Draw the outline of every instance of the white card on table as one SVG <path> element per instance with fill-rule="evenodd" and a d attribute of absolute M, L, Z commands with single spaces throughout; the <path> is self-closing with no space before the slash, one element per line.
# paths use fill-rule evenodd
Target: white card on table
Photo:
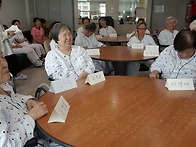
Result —
<path fill-rule="evenodd" d="M 132 49 L 143 49 L 144 48 L 144 44 L 139 44 L 133 43 L 132 45 Z"/>
<path fill-rule="evenodd" d="M 159 46 L 155 45 L 146 45 L 146 47 L 144 51 L 144 54 L 142 55 L 147 56 L 159 56 Z"/>
<path fill-rule="evenodd" d="M 63 96 L 61 96 L 58 101 L 58 102 L 55 107 L 48 121 L 48 123 L 57 122 L 65 122 L 65 121 L 67 117 L 68 111 L 69 113 L 70 106 L 66 100 L 65 100 Z"/>
<path fill-rule="evenodd" d="M 165 86 L 166 88 L 167 86 L 168 90 L 195 90 L 193 82 L 193 79 L 167 79 Z"/>
<path fill-rule="evenodd" d="M 103 81 L 105 81 L 105 77 L 103 73 L 103 71 L 99 71 L 101 72 L 94 73 L 87 76 L 85 83 L 90 83 L 88 84 L 93 85 L 99 83 Z"/>
<path fill-rule="evenodd" d="M 108 35 L 111 37 L 117 37 L 117 34 L 115 33 L 113 33 Z"/>
<path fill-rule="evenodd" d="M 59 80 L 51 81 L 50 88 L 50 90 L 48 91 L 55 93 L 55 94 L 58 93 L 71 89 L 76 88 L 77 86 L 76 80 L 72 77 L 68 77 L 70 78 L 66 78 Z"/>
<path fill-rule="evenodd" d="M 103 38 L 102 35 L 96 35 L 96 38 Z"/>
<path fill-rule="evenodd" d="M 90 56 L 91 55 L 100 55 L 100 50 L 98 49 L 88 49 L 86 50 L 88 55 Z"/>
<path fill-rule="evenodd" d="M 126 37 L 129 38 L 133 35 L 131 34 L 126 34 Z"/>

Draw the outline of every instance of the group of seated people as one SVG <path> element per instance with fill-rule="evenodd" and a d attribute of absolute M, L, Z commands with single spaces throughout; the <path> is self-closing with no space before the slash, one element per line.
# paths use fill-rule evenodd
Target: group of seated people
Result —
<path fill-rule="evenodd" d="M 44 103 L 33 100 L 31 96 L 26 96 L 14 93 L 11 87 L 6 83 L 9 79 L 9 74 L 8 65 L 4 57 L 12 54 L 12 51 L 16 53 L 23 51 L 26 53 L 30 61 L 35 64 L 38 60 L 40 61 L 41 57 L 45 52 L 42 46 L 44 39 L 44 33 L 40 25 L 40 19 L 34 19 L 35 26 L 30 33 L 33 35 L 33 44 L 29 43 L 27 39 L 23 36 L 22 31 L 15 35 L 12 31 L 5 32 L 0 24 L 0 39 L 4 42 L 1 46 L 0 57 L 0 111 L 1 116 L 0 123 L 0 146 L 24 146 L 27 140 L 33 137 L 33 131 L 35 127 L 35 120 L 45 115 L 48 111 Z M 85 18 L 83 21 L 83 26 L 78 30 L 74 45 L 73 44 L 73 37 L 70 29 L 67 25 L 57 22 L 52 28 L 50 32 L 51 41 L 50 44 L 51 49 L 47 54 L 45 60 L 45 69 L 49 77 L 55 80 L 59 80 L 68 77 L 72 77 L 76 80 L 85 79 L 88 75 L 101 70 L 107 73 L 113 69 L 111 62 L 92 60 L 85 50 L 91 48 L 104 47 L 106 45 L 98 41 L 95 36 L 96 25 L 94 23 L 90 23 L 90 20 Z M 159 78 L 160 72 L 163 79 L 172 78 L 192 78 L 196 85 L 196 33 L 194 30 L 196 27 L 192 27 L 193 30 L 182 30 L 178 32 L 174 30 L 176 23 L 175 19 L 171 18 L 166 21 L 167 28 L 160 33 L 159 38 L 163 38 L 161 43 L 169 43 L 170 46 L 163 50 L 158 57 L 152 64 L 147 60 L 145 64 L 151 68 L 150 78 Z M 155 45 L 155 43 L 151 36 L 146 34 L 147 28 L 145 21 L 140 23 L 138 23 L 133 35 L 127 45 L 130 46 L 134 43 L 142 43 L 145 45 Z M 103 27 L 100 31 L 101 35 L 106 36 L 110 33 L 117 33 L 112 27 L 105 26 L 106 22 L 103 20 L 99 20 Z M 128 70 L 131 72 L 131 70 L 138 71 L 138 66 L 141 62 L 131 63 Z M 5 39 L 5 35 L 10 36 L 12 50 L 6 50 L 9 46 Z M 20 22 L 17 20 L 13 20 L 12 25 L 17 25 L 20 30 Z M 38 36 L 42 33 L 42 37 Z M 0 0 L 0 5 L 2 1 Z"/>

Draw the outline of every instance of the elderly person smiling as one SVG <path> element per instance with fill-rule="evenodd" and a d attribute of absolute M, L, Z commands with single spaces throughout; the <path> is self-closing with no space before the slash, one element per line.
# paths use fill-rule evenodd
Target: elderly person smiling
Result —
<path fill-rule="evenodd" d="M 45 69 L 49 77 L 55 80 L 57 80 L 68 77 L 72 77 L 76 79 L 86 78 L 88 74 L 90 74 L 94 72 L 95 68 L 93 64 L 92 60 L 87 53 L 85 49 L 79 46 L 72 45 L 72 42 L 73 38 L 70 30 L 65 24 L 61 24 L 59 23 L 54 25 L 51 31 L 51 38 L 53 39 L 50 44 L 51 46 L 51 51 L 49 51 L 46 57 L 45 64 Z"/>
<path fill-rule="evenodd" d="M 159 73 L 162 73 L 161 76 L 164 79 L 170 78 L 174 79 L 181 78 L 191 78 L 194 80 L 194 84 L 196 84 L 196 37 L 196 33 L 195 31 L 185 30 L 181 30 L 176 36 L 174 40 L 174 45 L 167 47 L 159 56 L 152 65 L 151 68 L 151 73 L 148 77 L 155 78 L 159 78 Z"/>
<path fill-rule="evenodd" d="M 8 147 L 14 146 L 21 147 L 30 139 L 33 137 L 33 134 L 35 126 L 35 120 L 45 115 L 48 111 L 45 104 L 42 102 L 38 102 L 34 100 L 31 100 L 32 96 L 26 96 L 15 93 L 14 92 L 12 88 L 7 82 L 8 81 L 10 76 L 9 73 L 8 69 L 8 65 L 1 51 L 0 52 L 0 146 L 3 147 L 7 146 Z"/>

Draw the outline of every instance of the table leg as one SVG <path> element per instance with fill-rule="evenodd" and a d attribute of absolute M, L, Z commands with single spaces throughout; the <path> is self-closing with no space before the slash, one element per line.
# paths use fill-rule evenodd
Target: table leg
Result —
<path fill-rule="evenodd" d="M 127 62 L 113 62 L 114 71 L 115 75 L 127 75 Z"/>

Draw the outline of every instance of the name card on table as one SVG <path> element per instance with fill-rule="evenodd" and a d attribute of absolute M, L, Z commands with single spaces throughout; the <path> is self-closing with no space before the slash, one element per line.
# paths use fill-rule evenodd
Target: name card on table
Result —
<path fill-rule="evenodd" d="M 71 89 L 76 88 L 77 86 L 76 80 L 74 78 L 70 77 L 71 78 L 66 78 L 59 80 L 51 81 L 50 88 L 50 90 L 48 91 L 55 93 L 55 94 L 58 93 Z"/>
<path fill-rule="evenodd" d="M 131 34 L 126 34 L 126 37 L 129 38 L 133 35 Z"/>
<path fill-rule="evenodd" d="M 166 88 L 167 86 L 168 90 L 195 90 L 193 82 L 193 79 L 167 79 L 165 86 Z"/>
<path fill-rule="evenodd" d="M 146 49 L 144 50 L 144 54 L 142 55 L 147 56 L 159 56 L 159 46 L 155 45 L 146 45 Z"/>
<path fill-rule="evenodd" d="M 48 123 L 57 122 L 65 122 L 65 121 L 67 117 L 68 111 L 69 113 L 70 106 L 66 100 L 65 100 L 63 96 L 61 96 L 59 100 L 58 101 L 58 102 L 55 107 L 48 121 Z"/>
<path fill-rule="evenodd" d="M 132 45 L 132 49 L 143 49 L 144 48 L 144 44 L 139 44 L 133 43 Z"/>
<path fill-rule="evenodd" d="M 100 50 L 98 49 L 88 49 L 86 50 L 88 55 L 90 56 L 91 55 L 100 55 Z"/>
<path fill-rule="evenodd" d="M 108 35 L 111 37 L 117 37 L 117 34 L 115 33 L 113 33 Z"/>
<path fill-rule="evenodd" d="M 103 81 L 105 81 L 105 77 L 103 73 L 103 71 L 99 71 L 101 72 L 94 73 L 87 76 L 85 83 L 90 83 L 88 84 L 93 85 L 99 83 Z"/>
<path fill-rule="evenodd" d="M 96 35 L 96 38 L 103 38 L 102 35 Z"/>

